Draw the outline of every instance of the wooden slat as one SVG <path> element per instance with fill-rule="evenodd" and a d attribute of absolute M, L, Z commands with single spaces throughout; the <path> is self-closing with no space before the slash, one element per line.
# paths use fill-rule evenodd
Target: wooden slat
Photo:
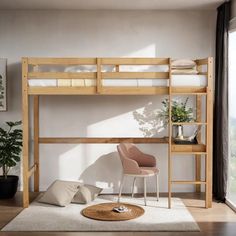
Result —
<path fill-rule="evenodd" d="M 97 90 L 96 88 L 97 93 L 100 93 L 101 92 L 102 84 L 102 80 L 101 65 L 101 59 L 99 58 L 97 58 Z"/>
<path fill-rule="evenodd" d="M 28 64 L 35 65 L 95 65 L 96 63 L 96 58 L 28 58 Z"/>
<path fill-rule="evenodd" d="M 207 123 L 205 122 L 172 122 L 172 125 L 207 125 Z"/>
<path fill-rule="evenodd" d="M 207 72 L 198 72 L 198 75 L 203 75 L 207 76 Z"/>
<path fill-rule="evenodd" d="M 168 93 L 168 87 L 131 87 L 120 86 L 122 87 L 117 87 L 105 86 L 107 87 L 102 87 L 101 92 L 101 94 L 112 95 L 154 95 L 161 94 L 163 95 Z"/>
<path fill-rule="evenodd" d="M 118 72 L 120 71 L 119 65 L 117 65 L 115 66 L 116 72 Z"/>
<path fill-rule="evenodd" d="M 31 95 L 97 95 L 97 91 L 95 86 L 90 86 L 92 87 L 29 87 L 28 92 Z"/>
<path fill-rule="evenodd" d="M 35 164 L 29 169 L 28 174 L 28 178 L 29 178 L 33 175 L 36 170 L 37 166 L 36 168 L 36 164 Z"/>
<path fill-rule="evenodd" d="M 102 58 L 102 64 L 107 65 L 169 65 L 169 59 L 167 58 Z"/>
<path fill-rule="evenodd" d="M 207 65 L 208 63 L 208 58 L 204 58 L 206 59 L 201 59 L 195 60 L 196 64 L 199 65 Z"/>
<path fill-rule="evenodd" d="M 193 87 L 187 86 L 183 86 L 185 87 L 172 87 L 172 93 L 175 94 L 191 94 L 206 93 L 206 87 L 196 87 L 198 86 Z"/>
<path fill-rule="evenodd" d="M 145 87 L 123 86 L 117 87 L 113 86 L 102 86 L 100 94 L 113 95 L 154 95 L 161 94 L 163 95 L 168 94 L 168 87 Z M 39 87 L 33 86 L 28 89 L 30 95 L 82 95 L 86 94 L 91 95 L 97 95 L 97 90 L 95 86 L 87 87 Z M 193 89 L 189 87 L 189 88 L 175 88 L 171 89 L 173 90 L 172 94 L 194 94 L 205 95 L 206 93 L 206 89 L 199 88 L 195 88 Z"/>
<path fill-rule="evenodd" d="M 31 72 L 29 73 L 28 74 L 28 79 L 64 79 L 96 79 L 97 73 L 95 72 Z"/>
<path fill-rule="evenodd" d="M 107 79 L 168 79 L 169 77 L 169 73 L 167 72 L 103 72 L 102 74 L 102 78 Z"/>
<path fill-rule="evenodd" d="M 179 181 L 175 180 L 177 181 L 172 181 L 173 184 L 198 184 L 198 185 L 202 184 L 206 184 L 206 182 L 204 181 Z"/>
<path fill-rule="evenodd" d="M 102 138 L 88 138 L 84 137 L 80 138 L 74 137 L 49 137 L 45 138 L 41 137 L 40 139 L 39 137 L 39 143 L 44 144 L 60 144 L 65 143 L 63 144 L 84 143 L 119 143 L 123 142 L 142 143 L 160 143 L 164 144 L 167 143 L 167 139 L 165 138 L 142 138 L 128 137 L 118 138 L 120 137 L 114 138 L 106 138 L 108 137 Z"/>
<path fill-rule="evenodd" d="M 37 95 L 35 96 L 34 97 L 34 161 L 35 165 L 34 180 L 34 190 L 35 192 L 39 192 L 39 96 Z"/>
<path fill-rule="evenodd" d="M 191 151 L 181 151 L 183 152 L 177 151 L 179 152 L 172 152 L 173 155 L 205 155 L 208 153 L 206 152 L 201 152 L 193 151 L 195 152 Z"/>
<path fill-rule="evenodd" d="M 172 149 L 171 147 L 172 152 L 206 152 L 206 145 L 202 144 L 185 145 L 178 144 L 172 144 Z"/>
<path fill-rule="evenodd" d="M 22 111 L 23 131 L 23 146 L 22 150 L 23 170 L 23 206 L 24 208 L 29 206 L 29 182 L 28 178 L 29 158 L 29 108 L 28 87 L 28 83 L 27 79 L 28 75 L 28 62 L 27 58 L 22 58 Z"/>

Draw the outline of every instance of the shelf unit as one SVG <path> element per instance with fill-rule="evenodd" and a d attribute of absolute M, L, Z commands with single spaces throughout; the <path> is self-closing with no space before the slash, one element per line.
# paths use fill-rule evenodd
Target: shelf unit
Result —
<path fill-rule="evenodd" d="M 34 191 L 39 191 L 39 177 L 40 173 L 39 152 L 39 144 L 63 144 L 90 143 L 118 143 L 122 142 L 143 143 L 151 143 L 168 145 L 168 207 L 171 208 L 171 189 L 173 184 L 192 184 L 196 185 L 196 191 L 200 193 L 200 185 L 205 185 L 206 192 L 205 207 L 207 208 L 212 206 L 212 116 L 213 112 L 212 89 L 212 83 L 213 58 L 210 57 L 205 59 L 195 60 L 199 74 L 207 76 L 207 86 L 203 87 L 196 87 L 188 86 L 176 87 L 172 86 L 171 62 L 171 58 L 22 58 L 22 81 L 23 145 L 23 207 L 29 207 L 29 181 L 32 176 L 34 177 Z M 169 126 L 168 137 L 158 138 L 130 137 L 40 137 L 39 129 L 40 125 L 39 118 L 39 110 L 40 96 L 44 95 L 144 95 L 167 95 L 169 99 Z M 196 122 L 186 123 L 177 123 L 171 122 L 171 102 L 174 95 L 192 95 L 196 97 L 197 113 L 197 118 Z M 200 144 L 192 145 L 177 145 L 173 143 L 172 136 L 172 129 L 174 125 L 203 125 L 206 127 L 205 131 L 205 144 L 201 144 L 201 134 L 198 135 L 198 140 Z M 196 175 L 194 181 L 184 180 L 176 180 L 172 179 L 172 160 L 175 155 L 186 157 L 186 155 L 195 155 L 195 169 Z M 84 86 L 70 87 L 31 87 L 28 83 L 30 79 L 61 79 L 65 80 L 80 79 L 94 79 L 97 85 L 88 87 Z M 108 79 L 114 79 L 118 78 L 125 79 L 143 79 L 148 78 L 169 80 L 169 86 L 143 87 L 131 86 L 133 87 L 123 86 L 118 87 L 110 86 L 103 86 L 103 80 Z M 93 65 L 97 67 L 97 72 L 81 72 L 77 73 L 67 72 L 40 72 L 36 69 L 42 65 L 58 65 L 62 66 L 81 65 Z M 169 68 L 168 72 L 120 72 L 121 65 L 165 65 Z M 29 135 L 30 127 L 29 116 L 30 104 L 29 97 L 33 96 L 33 126 L 34 132 L 33 136 L 34 142 L 33 165 L 29 168 Z M 206 121 L 202 122 L 201 116 L 202 104 L 202 97 L 205 96 L 206 108 Z M 201 157 L 205 156 L 205 180 L 201 181 Z M 116 67 L 116 72 L 102 72 L 102 65 L 112 65 Z M 206 73 L 201 67 L 207 67 Z M 30 66 L 34 68 L 33 72 L 29 70 Z"/>
<path fill-rule="evenodd" d="M 173 89 L 171 85 L 172 85 L 172 75 L 170 72 L 169 78 L 169 123 L 168 158 L 168 205 L 171 209 L 171 189 L 173 184 L 194 184 L 197 193 L 201 191 L 201 184 L 205 185 L 205 207 L 208 208 L 212 207 L 212 143 L 213 105 L 213 58 L 209 58 L 204 62 L 202 61 L 198 63 L 198 71 L 200 71 L 200 74 L 206 74 L 207 78 L 207 86 L 202 88 L 192 89 L 189 91 L 184 91 L 184 89 Z M 170 116 L 171 118 L 171 110 L 172 100 L 175 95 L 196 95 L 196 122 L 172 122 Z M 178 144 L 174 144 L 172 137 L 172 130 L 174 125 L 198 125 L 205 126 L 205 144 L 201 143 L 202 136 L 200 131 L 197 137 L 199 144 L 187 145 Z M 190 155 L 195 156 L 195 180 L 191 181 L 185 180 L 173 180 L 172 176 L 173 176 L 172 160 L 176 155 L 185 157 L 185 155 Z M 206 103 L 206 121 L 202 123 L 202 96 L 206 97 L 205 101 Z M 205 163 L 205 180 L 201 181 L 201 158 L 204 157 Z M 201 72 L 203 65 L 207 65 L 207 72 Z M 171 72 L 171 61 L 170 63 L 170 70 Z"/>

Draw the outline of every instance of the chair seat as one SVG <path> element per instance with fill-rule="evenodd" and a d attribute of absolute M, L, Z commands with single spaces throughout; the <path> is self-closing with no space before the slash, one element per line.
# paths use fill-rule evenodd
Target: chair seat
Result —
<path fill-rule="evenodd" d="M 140 175 L 154 175 L 158 173 L 159 171 L 157 167 L 140 167 L 141 173 Z"/>

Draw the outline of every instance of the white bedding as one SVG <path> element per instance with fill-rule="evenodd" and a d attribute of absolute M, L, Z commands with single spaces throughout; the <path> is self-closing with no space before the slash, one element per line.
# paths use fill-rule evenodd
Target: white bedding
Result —
<path fill-rule="evenodd" d="M 61 82 L 65 82 L 65 80 L 49 79 L 30 79 L 29 82 L 29 86 L 34 87 L 46 87 L 67 86 L 67 87 L 74 86 L 85 86 L 87 87 L 92 86 L 96 86 L 96 81 L 92 79 L 86 79 L 78 80 L 74 79 L 67 81 L 67 85 Z M 105 86 L 168 86 L 168 80 L 164 79 L 104 79 L 102 82 L 104 87 Z M 172 86 L 206 86 L 207 84 L 207 79 L 205 75 L 173 75 L 172 78 Z"/>
<path fill-rule="evenodd" d="M 34 87 L 67 87 L 86 86 L 84 87 L 96 86 L 96 79 L 73 79 L 69 80 L 57 79 L 29 79 L 29 86 Z M 136 86 L 134 87 L 143 86 L 168 86 L 169 80 L 163 79 L 102 79 L 102 86 Z M 206 86 L 206 76 L 202 75 L 189 75 L 172 75 L 172 86 Z M 36 69 L 40 72 L 46 72 L 44 71 L 53 72 L 59 72 L 57 71 L 66 72 L 96 72 L 96 65 L 78 65 L 80 66 L 58 67 L 40 67 Z M 145 65 L 138 66 L 122 65 L 118 68 L 120 72 L 168 72 L 168 65 L 157 65 L 153 66 Z M 115 67 L 111 65 L 102 65 L 102 72 L 115 72 Z"/>

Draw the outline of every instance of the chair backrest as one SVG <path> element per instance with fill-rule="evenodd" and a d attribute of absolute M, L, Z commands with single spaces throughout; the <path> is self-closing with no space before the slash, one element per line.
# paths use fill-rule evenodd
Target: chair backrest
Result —
<path fill-rule="evenodd" d="M 156 166 L 156 162 L 154 157 L 150 157 L 150 155 L 144 153 L 139 150 L 134 144 L 130 143 L 122 143 L 117 146 L 117 149 L 119 153 L 123 167 L 124 167 L 124 160 L 127 159 L 131 159 L 137 162 L 137 164 L 141 167 L 151 167 Z"/>
<path fill-rule="evenodd" d="M 138 162 L 139 160 L 139 159 L 141 152 L 139 150 L 134 144 L 130 143 L 122 143 L 117 146 L 117 148 L 122 162 L 123 164 L 123 161 L 126 157 L 126 159 L 130 159 L 134 160 Z"/>

